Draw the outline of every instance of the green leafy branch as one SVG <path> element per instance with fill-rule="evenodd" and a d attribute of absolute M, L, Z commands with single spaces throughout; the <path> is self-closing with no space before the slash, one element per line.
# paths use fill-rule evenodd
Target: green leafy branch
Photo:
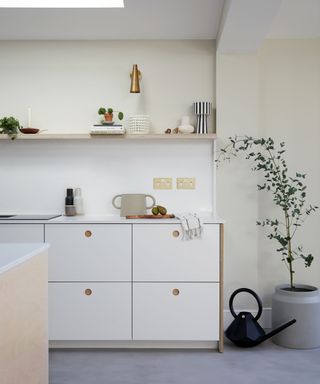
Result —
<path fill-rule="evenodd" d="M 265 227 L 270 227 L 270 231 L 266 237 L 277 242 L 279 247 L 277 250 L 282 256 L 282 260 L 286 265 L 290 274 L 290 286 L 294 289 L 293 278 L 295 272 L 293 268 L 293 262 L 298 259 L 302 259 L 306 267 L 310 267 L 314 258 L 311 254 L 304 254 L 302 246 L 293 247 L 292 241 L 297 231 L 303 224 L 307 216 L 316 211 L 319 207 L 312 205 L 306 206 L 306 187 L 305 183 L 306 174 L 296 172 L 294 176 L 288 176 L 288 167 L 284 155 L 286 151 L 284 141 L 276 148 L 273 138 L 254 138 L 249 136 L 241 137 L 236 136 L 229 138 L 229 142 L 227 146 L 220 150 L 217 163 L 236 157 L 241 153 L 245 154 L 245 159 L 252 161 L 253 165 L 252 170 L 258 172 L 263 175 L 263 183 L 256 185 L 259 191 L 266 191 L 272 194 L 274 203 L 281 209 L 284 218 L 284 222 L 280 222 L 276 219 L 266 219 L 262 221 L 257 221 L 257 225 Z"/>

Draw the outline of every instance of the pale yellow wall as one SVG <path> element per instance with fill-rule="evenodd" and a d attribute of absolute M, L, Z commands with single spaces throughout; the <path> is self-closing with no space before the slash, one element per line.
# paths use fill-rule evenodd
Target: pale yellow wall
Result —
<path fill-rule="evenodd" d="M 313 40 L 267 40 L 257 55 L 217 55 L 217 128 L 220 146 L 229 135 L 242 134 L 270 136 L 278 140 L 284 140 L 287 144 L 287 157 L 289 166 L 295 170 L 308 173 L 308 196 L 311 201 L 320 205 L 320 152 L 319 148 L 320 138 L 320 39 Z M 256 192 L 255 185 L 258 180 L 256 175 L 249 171 L 249 164 L 242 161 L 234 161 L 230 164 L 225 164 L 218 172 L 218 199 L 217 203 L 219 214 L 227 220 L 226 229 L 226 299 L 235 288 L 242 286 L 249 286 L 257 290 L 264 300 L 264 305 L 269 307 L 271 295 L 276 284 L 288 281 L 287 271 L 276 253 L 273 243 L 265 238 L 263 230 L 255 226 L 256 219 L 272 215 L 272 201 L 267 195 Z M 306 269 L 301 262 L 296 269 L 297 281 L 320 286 L 320 240 L 319 235 L 320 213 L 309 219 L 299 237 L 305 245 L 306 250 L 314 254 L 316 259 L 311 269 Z M 243 305 L 251 306 L 249 300 L 243 299 Z"/>
<path fill-rule="evenodd" d="M 307 173 L 308 192 L 307 200 L 320 206 L 320 39 L 312 40 L 267 40 L 259 53 L 260 117 L 260 131 L 262 135 L 271 136 L 279 141 L 284 140 L 287 145 L 287 158 L 289 166 L 294 171 Z M 315 258 L 314 263 L 311 268 L 305 268 L 302 261 L 297 263 L 296 270 L 296 282 L 302 282 L 312 284 L 320 287 L 320 240 L 319 236 L 320 218 L 320 211 L 315 215 L 308 218 L 302 230 L 297 234 L 297 238 L 304 246 L 306 251 L 312 253 Z M 275 284 L 288 280 L 286 268 L 281 264 L 279 255 L 275 254 L 273 243 L 265 238 L 261 233 L 258 250 L 259 260 L 258 276 L 260 288 L 268 300 Z M 265 195 L 259 194 L 260 213 L 262 217 L 266 216 L 270 210 L 270 201 L 265 199 Z"/>
<path fill-rule="evenodd" d="M 256 186 L 256 178 L 249 173 L 245 161 L 234 162 L 221 164 L 217 173 L 217 208 L 219 215 L 226 220 L 225 233 L 225 289 L 226 307 L 230 294 L 237 288 L 245 286 L 257 289 L 257 249 L 258 245 L 257 230 L 254 224 L 257 216 L 258 208 Z M 255 55 L 217 55 L 217 87 L 216 91 L 217 99 L 217 118 L 218 148 L 224 146 L 228 137 L 237 134 L 247 134 L 256 135 L 259 120 L 258 91 L 258 63 Z M 239 296 L 239 303 L 243 300 Z"/>

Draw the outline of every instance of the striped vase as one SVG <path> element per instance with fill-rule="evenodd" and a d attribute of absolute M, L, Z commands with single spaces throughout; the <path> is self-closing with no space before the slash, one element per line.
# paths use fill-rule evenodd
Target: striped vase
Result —
<path fill-rule="evenodd" d="M 208 134 L 207 117 L 211 114 L 212 108 L 212 103 L 210 102 L 195 102 L 194 105 L 194 112 L 197 116 L 197 122 L 196 133 L 199 134 Z"/>

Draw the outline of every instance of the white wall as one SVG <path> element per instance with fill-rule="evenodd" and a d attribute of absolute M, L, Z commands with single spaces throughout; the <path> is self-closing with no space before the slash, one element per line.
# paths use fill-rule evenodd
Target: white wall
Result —
<path fill-rule="evenodd" d="M 107 105 L 123 111 L 126 117 L 131 114 L 146 113 L 151 115 L 154 132 L 162 132 L 168 127 L 173 128 L 177 126 L 182 115 L 192 114 L 191 104 L 196 100 L 215 100 L 215 41 L 140 41 L 30 42 L 0 42 L 0 117 L 13 115 L 20 119 L 22 125 L 26 125 L 28 105 L 33 108 L 33 126 L 53 132 L 87 132 L 91 124 L 98 121 L 97 111 L 100 106 Z M 66 187 L 82 187 L 85 201 L 86 214 L 117 214 L 110 204 L 114 194 L 136 192 L 153 194 L 161 204 L 166 205 L 169 211 L 211 211 L 213 198 L 211 187 L 212 178 L 211 143 L 117 142 L 104 140 L 95 141 L 0 141 L 0 213 L 62 212 Z M 152 177 L 196 177 L 197 188 L 193 191 L 152 191 Z M 133 63 L 137 63 L 142 71 L 142 94 L 129 94 L 130 74 Z"/>
<path fill-rule="evenodd" d="M 0 213 L 38 213 L 63 212 L 65 189 L 69 187 L 82 187 L 86 213 L 103 215 L 120 213 L 111 206 L 112 196 L 121 193 L 148 193 L 156 197 L 158 203 L 167 207 L 169 212 L 204 211 L 211 211 L 213 198 L 211 186 L 212 174 L 212 162 L 210 163 L 212 148 L 210 143 L 163 142 L 122 142 L 102 139 L 95 141 L 33 141 L 7 141 L 1 140 L 0 145 Z M 196 177 L 197 190 L 177 190 L 153 191 L 153 176 L 158 177 Z"/>
<path fill-rule="evenodd" d="M 38 128 L 46 129 L 50 132 L 87 132 L 91 124 L 100 121 L 97 111 L 100 106 L 112 107 L 125 113 L 126 119 L 129 115 L 142 113 L 151 115 L 154 132 L 164 132 L 166 128 L 175 128 L 184 114 L 192 115 L 192 102 L 199 100 L 214 100 L 215 78 L 215 44 L 213 40 L 200 41 L 186 40 L 184 41 L 66 41 L 0 42 L 0 82 L 2 91 L 0 95 L 0 115 L 16 115 L 24 126 L 27 122 L 27 108 L 31 106 L 33 113 L 33 125 Z M 141 94 L 129 94 L 130 76 L 133 64 L 138 64 L 142 73 Z"/>
<path fill-rule="evenodd" d="M 308 195 L 310 202 L 320 205 L 319 191 L 320 185 L 319 161 L 320 121 L 320 40 L 268 40 L 257 55 L 217 55 L 217 131 L 220 145 L 224 145 L 226 137 L 236 134 L 246 134 L 260 136 L 270 136 L 279 141 L 284 140 L 287 144 L 287 154 L 288 164 L 293 170 L 307 173 Z M 246 286 L 256 289 L 263 299 L 265 306 L 270 306 L 270 298 L 276 284 L 288 282 L 288 273 L 275 250 L 277 245 L 266 239 L 264 230 L 256 227 L 255 223 L 258 218 L 269 217 L 277 213 L 269 196 L 256 191 L 257 175 L 251 172 L 249 164 L 244 160 L 235 160 L 228 164 L 223 164 L 218 173 L 217 203 L 219 214 L 227 220 L 226 229 L 226 299 L 235 288 Z M 313 266 L 307 270 L 299 261 L 296 268 L 296 281 L 320 286 L 320 260 L 319 256 L 320 240 L 318 234 L 320 216 L 319 212 L 309 219 L 298 237 L 304 244 L 306 251 L 313 253 L 315 260 Z M 239 302 L 242 307 L 253 308 L 253 303 L 243 297 Z"/>

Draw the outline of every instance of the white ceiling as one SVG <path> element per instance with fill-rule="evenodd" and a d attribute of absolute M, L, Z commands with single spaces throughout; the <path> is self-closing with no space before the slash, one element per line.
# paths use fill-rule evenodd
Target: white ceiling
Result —
<path fill-rule="evenodd" d="M 279 10 L 271 25 L 270 31 L 268 37 L 271 38 L 313 38 L 320 37 L 320 0 L 282 0 Z"/>
<path fill-rule="evenodd" d="M 223 15 L 220 26 L 218 41 L 218 52 L 223 53 L 244 53 L 254 52 L 258 49 L 265 39 L 272 23 L 277 13 L 282 0 L 226 0 L 223 11 Z"/>
<path fill-rule="evenodd" d="M 266 38 L 309 38 L 320 37 L 320 0 L 125 0 L 125 9 L 0 9 L 0 40 L 90 40 L 121 39 L 214 39 L 219 37 L 224 44 L 226 51 L 253 51 Z"/>
<path fill-rule="evenodd" d="M 125 9 L 0 9 L 0 40 L 59 40 L 126 39 L 213 39 L 217 36 L 224 0 L 125 0 Z"/>

